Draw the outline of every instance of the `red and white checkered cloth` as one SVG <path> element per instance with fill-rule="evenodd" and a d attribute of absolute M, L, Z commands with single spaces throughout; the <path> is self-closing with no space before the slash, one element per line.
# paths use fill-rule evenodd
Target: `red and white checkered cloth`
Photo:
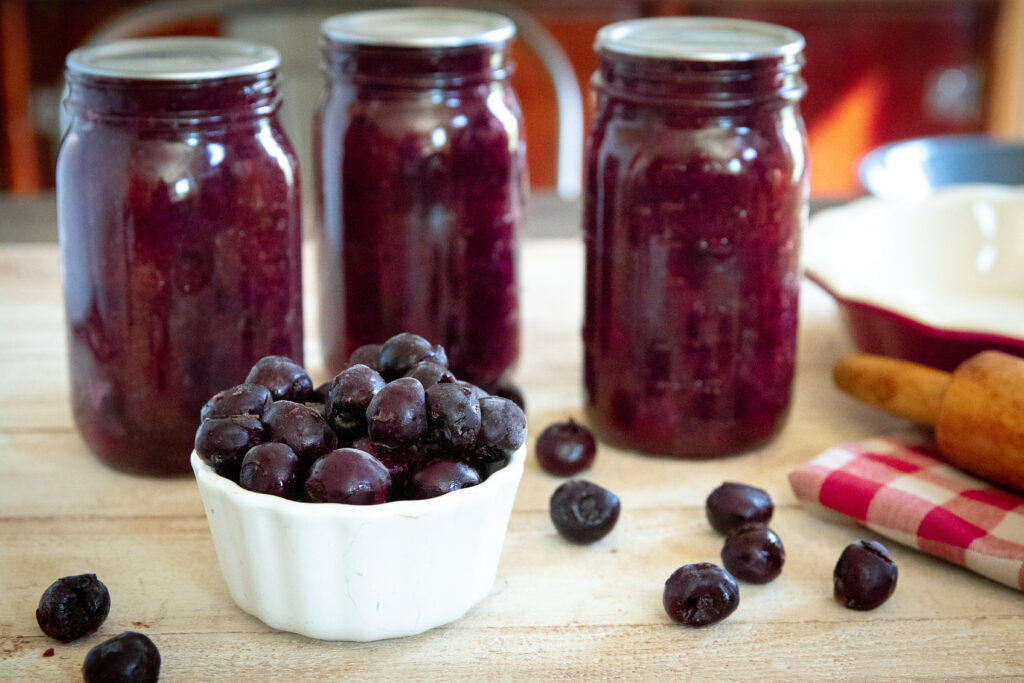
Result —
<path fill-rule="evenodd" d="M 850 517 L 881 535 L 956 563 L 1001 583 L 1024 591 L 1024 499 L 965 474 L 942 461 L 933 448 L 908 443 L 895 436 L 833 447 L 789 475 L 790 484 L 799 500 L 816 504 Z"/>

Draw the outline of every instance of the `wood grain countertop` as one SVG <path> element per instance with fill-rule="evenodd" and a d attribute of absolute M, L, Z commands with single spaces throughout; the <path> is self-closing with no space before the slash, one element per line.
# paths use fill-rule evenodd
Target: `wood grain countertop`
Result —
<path fill-rule="evenodd" d="M 850 348 L 831 302 L 812 285 L 804 289 L 798 371 L 792 412 L 785 430 L 769 447 L 737 458 L 696 462 L 646 457 L 602 446 L 588 478 L 616 492 L 622 500 L 621 518 L 612 534 L 592 546 L 573 546 L 558 538 L 548 517 L 548 498 L 561 480 L 546 474 L 529 458 L 511 519 L 496 582 L 489 597 L 457 622 L 417 636 L 367 644 L 318 641 L 274 630 L 234 606 L 220 574 L 196 485 L 191 478 L 153 479 L 124 475 L 92 458 L 73 427 L 70 412 L 57 246 L 53 245 L 0 245 L 0 681 L 76 681 L 87 649 L 124 629 L 146 632 L 161 649 L 161 681 L 448 680 L 624 679 L 641 680 L 1007 679 L 1024 676 L 1024 595 L 951 564 L 886 540 L 901 571 L 896 593 L 872 613 L 848 611 L 832 600 L 831 572 L 842 549 L 852 540 L 874 534 L 844 521 L 817 516 L 797 505 L 785 475 L 831 445 L 906 430 L 908 425 L 856 404 L 831 386 L 831 365 Z M 704 518 L 703 500 L 723 479 L 746 482 L 768 489 L 777 506 L 773 527 L 785 543 L 788 559 L 781 577 L 764 586 L 741 584 L 741 605 L 730 618 L 712 627 L 693 629 L 672 624 L 660 604 L 665 579 L 681 564 L 718 560 L 722 542 Z M 550 421 L 581 414 L 582 245 L 575 238 L 530 239 L 523 244 L 524 345 L 518 378 L 527 395 L 531 441 Z M 41 634 L 33 615 L 41 593 L 56 577 L 95 572 L 111 590 L 113 608 L 98 633 L 65 646 Z M 316 342 L 310 342 L 306 358 L 320 358 Z"/>

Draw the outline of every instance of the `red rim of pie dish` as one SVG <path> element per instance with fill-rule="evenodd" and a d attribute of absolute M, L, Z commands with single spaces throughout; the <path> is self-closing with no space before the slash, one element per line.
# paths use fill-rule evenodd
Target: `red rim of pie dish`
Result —
<path fill-rule="evenodd" d="M 950 371 L 968 358 L 984 350 L 997 350 L 1024 358 L 1024 340 L 990 333 L 949 329 L 932 326 L 907 316 L 879 306 L 839 295 L 819 276 L 807 269 L 806 277 L 821 288 L 839 304 L 841 317 L 856 346 L 863 352 L 903 359 Z"/>

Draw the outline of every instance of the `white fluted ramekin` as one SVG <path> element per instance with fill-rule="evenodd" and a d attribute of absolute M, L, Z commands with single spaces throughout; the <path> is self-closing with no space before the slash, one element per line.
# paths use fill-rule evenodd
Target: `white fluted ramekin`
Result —
<path fill-rule="evenodd" d="M 236 605 L 272 627 L 324 640 L 368 641 L 412 635 L 454 621 L 487 596 L 493 586 L 510 515 L 523 470 L 526 446 L 515 452 L 508 465 L 477 486 L 425 500 L 401 501 L 366 506 L 298 502 L 249 491 L 216 473 L 193 452 L 191 460 L 224 580 Z"/>

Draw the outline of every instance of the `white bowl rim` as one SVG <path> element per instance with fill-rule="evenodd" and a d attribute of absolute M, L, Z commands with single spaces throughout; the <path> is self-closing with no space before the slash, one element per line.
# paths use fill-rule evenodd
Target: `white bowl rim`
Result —
<path fill-rule="evenodd" d="M 414 500 L 399 500 L 370 505 L 357 505 L 334 503 L 319 503 L 286 499 L 278 496 L 247 490 L 232 480 L 220 475 L 193 450 L 190 460 L 198 485 L 216 489 L 231 497 L 236 504 L 273 511 L 277 514 L 331 516 L 339 518 L 362 520 L 372 520 L 384 517 L 402 516 L 417 517 L 445 507 L 452 507 L 475 498 L 490 497 L 498 487 L 517 486 L 525 464 L 527 446 L 525 440 L 523 445 L 511 455 L 507 464 L 479 484 L 431 498 Z"/>
<path fill-rule="evenodd" d="M 812 248 L 813 240 L 825 239 L 824 232 L 837 230 L 840 224 L 853 225 L 862 216 L 885 206 L 908 206 L 928 204 L 940 206 L 975 200 L 1018 203 L 1024 206 L 1024 187 L 989 183 L 967 183 L 946 186 L 923 198 L 896 199 L 889 197 L 866 196 L 836 207 L 821 210 L 811 217 L 805 233 L 805 247 L 802 251 L 804 269 L 808 277 L 839 302 L 860 304 L 902 317 L 924 327 L 947 333 L 978 335 L 1015 342 L 1021 339 L 1021 331 L 1008 326 L 1021 320 L 995 320 L 989 325 L 961 325 L 921 315 L 895 302 L 842 287 L 831 278 L 827 263 L 814 262 L 816 250 Z"/>

